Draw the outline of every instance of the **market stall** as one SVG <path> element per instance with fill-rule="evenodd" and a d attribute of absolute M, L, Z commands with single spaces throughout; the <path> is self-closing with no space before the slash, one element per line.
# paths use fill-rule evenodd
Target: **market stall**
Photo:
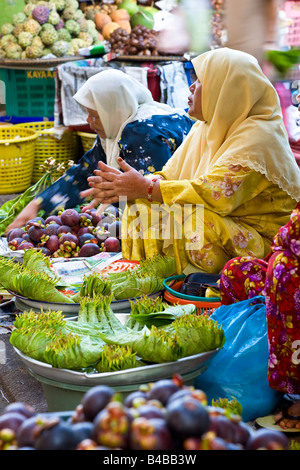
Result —
<path fill-rule="evenodd" d="M 121 231 L 123 207 L 110 203 L 100 215 L 93 209 L 84 212 L 82 205 L 57 211 L 50 216 L 39 215 L 7 233 L 6 229 L 27 205 L 94 146 L 96 134 L 87 123 L 85 110 L 73 98 L 84 83 L 99 72 L 112 69 L 121 70 L 147 87 L 154 100 L 174 108 L 185 108 L 195 74 L 191 59 L 200 52 L 221 47 L 226 43 L 223 0 L 200 3 L 205 34 L 200 36 L 191 31 L 183 49 L 177 43 L 160 48 L 159 33 L 172 28 L 175 17 L 174 2 L 124 0 L 93 2 L 71 0 L 35 1 L 22 3 L 1 26 L 0 53 L 0 75 L 6 108 L 1 118 L 0 197 L 0 332 L 3 336 L 0 347 L 0 450 L 92 450 L 127 451 L 133 454 L 136 450 L 192 453 L 199 450 L 290 450 L 298 446 L 299 435 L 296 427 L 285 431 L 275 422 L 274 413 L 280 399 L 279 393 L 269 387 L 267 379 L 267 352 L 266 307 L 262 296 L 232 305 L 221 304 L 220 274 L 197 272 L 177 274 L 175 256 L 154 256 L 134 262 L 123 258 Z M 296 74 L 293 79 L 280 81 L 286 91 L 295 91 Z M 195 24 L 190 15 L 192 2 L 183 2 L 189 25 Z M 195 44 L 195 36 L 199 49 L 189 48 L 188 44 Z"/>

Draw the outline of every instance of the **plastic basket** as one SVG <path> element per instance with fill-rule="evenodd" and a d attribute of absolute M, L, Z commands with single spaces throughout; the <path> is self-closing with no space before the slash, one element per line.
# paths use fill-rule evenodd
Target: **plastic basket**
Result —
<path fill-rule="evenodd" d="M 38 136 L 34 129 L 27 129 L 15 128 L 15 126 L 8 125 L 6 126 L 0 127 L 0 145 L 1 149 L 0 154 L 0 194 L 5 194 L 18 193 L 27 189 L 30 185 L 32 181 L 32 177 L 35 151 L 35 147 Z"/>
<path fill-rule="evenodd" d="M 78 143 L 78 137 L 76 132 L 69 131 L 65 131 L 61 139 L 56 138 L 54 128 L 53 130 L 54 122 L 52 121 L 43 121 L 39 122 L 33 122 L 18 124 L 13 127 L 18 128 L 30 128 L 35 130 L 38 134 L 37 143 L 36 142 L 33 171 L 33 175 L 32 179 L 33 183 L 37 182 L 43 174 L 43 172 L 40 168 L 47 158 L 54 158 L 57 163 L 66 163 L 70 160 L 77 161 L 79 148 Z M 55 179 L 62 175 L 58 173 L 53 173 L 53 179 Z"/>
<path fill-rule="evenodd" d="M 186 295 L 181 293 L 180 291 L 185 275 L 178 275 L 167 278 L 163 281 L 163 286 L 165 287 L 164 294 L 164 299 L 172 305 L 179 304 L 184 305 L 191 304 L 195 305 L 197 314 L 202 314 L 211 315 L 217 308 L 221 306 L 221 302 L 219 297 L 198 297 Z M 169 284 L 171 281 L 171 287 Z"/>
<path fill-rule="evenodd" d="M 5 106 L 7 115 L 26 116 L 39 116 L 50 117 L 54 115 L 55 91 L 55 70 L 36 70 L 12 69 L 8 68 L 0 70 L 0 79 L 5 83 Z"/>
<path fill-rule="evenodd" d="M 85 153 L 92 148 L 95 142 L 97 135 L 97 134 L 85 132 L 78 131 L 77 133 L 81 140 L 82 145 L 84 153 Z"/>

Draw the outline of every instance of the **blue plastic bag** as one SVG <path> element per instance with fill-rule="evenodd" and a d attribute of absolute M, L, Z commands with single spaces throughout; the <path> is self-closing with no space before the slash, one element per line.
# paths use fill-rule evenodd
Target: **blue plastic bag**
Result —
<path fill-rule="evenodd" d="M 230 400 L 234 397 L 239 401 L 243 409 L 242 417 L 243 421 L 249 421 L 261 416 L 267 415 L 273 412 L 282 394 L 270 388 L 268 381 L 268 345 L 265 301 L 263 296 L 258 296 L 251 299 L 239 302 L 231 305 L 219 307 L 210 317 L 222 325 L 225 335 L 225 345 L 209 362 L 205 371 L 195 379 L 195 385 L 198 389 L 202 389 L 207 395 L 209 405 L 212 399 L 226 398 Z"/>

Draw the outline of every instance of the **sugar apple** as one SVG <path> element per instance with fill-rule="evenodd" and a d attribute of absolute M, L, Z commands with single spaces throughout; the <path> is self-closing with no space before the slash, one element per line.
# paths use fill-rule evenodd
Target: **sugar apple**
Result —
<path fill-rule="evenodd" d="M 55 4 L 57 12 L 58 11 L 62 11 L 65 7 L 65 0 L 53 0 L 51 1 Z"/>
<path fill-rule="evenodd" d="M 98 10 L 91 5 L 91 6 L 86 7 L 84 14 L 85 18 L 88 20 L 94 21 L 96 13 L 100 10 Z"/>
<path fill-rule="evenodd" d="M 71 19 L 75 20 L 75 14 L 76 10 L 73 8 L 65 8 L 62 13 L 62 15 L 61 15 L 63 20 L 66 21 Z"/>
<path fill-rule="evenodd" d="M 37 6 L 40 6 L 47 7 L 50 11 L 54 9 L 55 11 L 56 9 L 55 4 L 53 2 L 46 0 L 47 1 L 41 0 L 40 0 L 37 2 Z"/>
<path fill-rule="evenodd" d="M 48 48 L 45 47 L 42 52 L 42 57 L 46 56 L 53 53 L 52 52 L 52 51 L 50 47 Z"/>
<path fill-rule="evenodd" d="M 12 17 L 12 23 L 15 25 L 19 23 L 24 23 L 27 19 L 27 15 L 22 12 L 21 12 L 14 14 Z"/>
<path fill-rule="evenodd" d="M 74 19 L 77 20 L 81 18 L 84 18 L 84 14 L 82 10 L 81 9 L 77 9 L 75 12 Z"/>
<path fill-rule="evenodd" d="M 28 18 L 31 15 L 33 10 L 36 6 L 34 3 L 29 3 L 27 4 L 26 4 L 23 10 L 23 12 Z"/>
<path fill-rule="evenodd" d="M 60 28 L 62 29 L 58 30 L 58 39 L 61 40 L 68 42 L 70 42 L 72 38 L 72 37 L 69 31 L 65 28 Z"/>
<path fill-rule="evenodd" d="M 55 26 L 56 25 L 60 22 L 60 15 L 55 11 L 51 11 L 48 18 L 48 22 L 51 24 Z"/>
<path fill-rule="evenodd" d="M 24 31 L 25 31 L 25 23 L 19 23 L 14 27 L 13 34 L 16 38 L 18 38 L 20 33 Z"/>
<path fill-rule="evenodd" d="M 19 45 L 24 49 L 28 46 L 30 46 L 32 42 L 34 37 L 31 33 L 23 31 L 19 34 L 18 41 Z"/>
<path fill-rule="evenodd" d="M 94 21 L 90 19 L 88 19 L 86 18 L 88 25 L 89 29 L 96 29 L 96 25 Z"/>
<path fill-rule="evenodd" d="M 48 7 L 40 5 L 38 5 L 33 9 L 32 14 L 33 19 L 34 19 L 39 22 L 40 25 L 42 25 L 47 22 L 50 14 L 50 11 Z"/>
<path fill-rule="evenodd" d="M 10 23 L 4 23 L 1 28 L 1 34 L 4 35 L 13 33 L 14 27 L 14 25 Z"/>
<path fill-rule="evenodd" d="M 68 46 L 67 54 L 65 55 L 70 56 L 75 56 L 76 54 L 75 48 L 74 47 L 72 43 L 69 43 L 69 48 Z"/>
<path fill-rule="evenodd" d="M 63 40 L 58 40 L 60 41 L 56 41 L 52 46 L 52 53 L 58 57 L 62 57 L 66 55 L 69 47 L 69 43 L 68 42 Z"/>
<path fill-rule="evenodd" d="M 12 34 L 8 34 L 1 37 L 0 44 L 3 49 L 4 47 L 10 43 L 17 43 L 17 38 Z"/>
<path fill-rule="evenodd" d="M 22 52 L 22 48 L 19 44 L 15 43 L 9 43 L 5 48 L 6 58 L 13 59 L 20 59 L 21 57 Z"/>
<path fill-rule="evenodd" d="M 66 8 L 70 7 L 76 9 L 80 8 L 79 7 L 79 2 L 76 0 L 65 0 L 65 6 Z"/>
<path fill-rule="evenodd" d="M 73 38 L 71 41 L 71 45 L 73 46 L 75 54 L 78 54 L 78 50 L 81 48 L 87 47 L 87 45 L 83 39 L 79 38 Z"/>
<path fill-rule="evenodd" d="M 69 31 L 72 36 L 78 36 L 78 35 L 80 32 L 80 25 L 74 20 L 68 20 L 65 22 L 65 26 L 68 31 Z"/>
<path fill-rule="evenodd" d="M 94 28 L 90 28 L 88 31 L 88 34 L 92 37 L 93 41 L 93 43 L 97 41 L 98 39 L 99 32 Z"/>
<path fill-rule="evenodd" d="M 39 23 L 39 22 L 32 18 L 28 18 L 26 22 L 25 20 L 24 27 L 24 31 L 32 33 L 34 36 L 39 34 L 40 30 L 41 30 L 41 26 Z"/>
<path fill-rule="evenodd" d="M 43 46 L 43 45 L 36 43 L 33 40 L 32 44 L 25 49 L 26 53 L 26 57 L 29 58 L 34 59 L 42 57 L 44 47 Z"/>
<path fill-rule="evenodd" d="M 87 32 L 89 28 L 89 25 L 86 19 L 84 18 L 80 18 L 79 20 L 78 18 L 78 23 L 80 26 L 80 31 L 83 32 Z"/>
<path fill-rule="evenodd" d="M 82 39 L 86 44 L 86 47 L 88 47 L 92 45 L 94 41 L 92 37 L 89 33 L 85 32 L 80 32 L 78 36 L 78 39 Z"/>
<path fill-rule="evenodd" d="M 40 38 L 41 38 L 44 45 L 48 46 L 54 44 L 55 40 L 56 42 L 58 38 L 58 33 L 54 27 L 53 25 L 47 24 L 48 27 L 47 28 L 43 28 L 42 26 L 42 29 L 40 33 Z M 51 27 L 51 28 L 49 27 L 50 25 Z"/>

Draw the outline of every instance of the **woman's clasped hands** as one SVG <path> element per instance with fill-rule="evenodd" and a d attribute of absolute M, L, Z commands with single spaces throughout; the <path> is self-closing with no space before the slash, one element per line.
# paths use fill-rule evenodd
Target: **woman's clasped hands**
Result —
<path fill-rule="evenodd" d="M 142 174 L 126 163 L 122 158 L 118 158 L 118 163 L 121 170 L 112 167 L 102 162 L 98 162 L 99 169 L 94 170 L 94 176 L 88 177 L 88 183 L 91 188 L 81 192 L 81 196 L 85 198 L 93 198 L 91 202 L 83 209 L 86 210 L 105 204 L 113 204 L 119 202 L 120 196 L 130 201 L 139 198 L 147 198 L 147 193 L 149 185 L 149 180 L 145 178 Z"/>

